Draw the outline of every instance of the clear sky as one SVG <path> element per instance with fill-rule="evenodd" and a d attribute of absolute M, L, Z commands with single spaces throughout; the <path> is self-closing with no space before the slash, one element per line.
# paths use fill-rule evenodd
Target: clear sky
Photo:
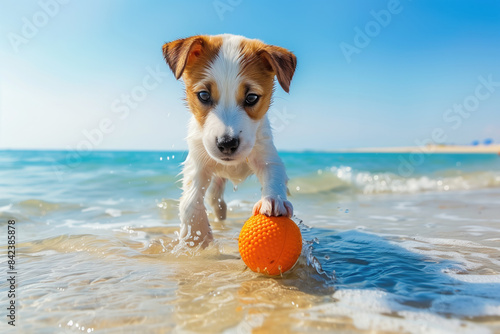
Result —
<path fill-rule="evenodd" d="M 164 42 L 197 34 L 233 33 L 255 38 L 293 50 L 299 60 L 289 95 L 278 89 L 270 114 L 275 131 L 276 145 L 283 150 L 323 150 L 360 147 L 413 145 L 429 141 L 466 144 L 488 138 L 500 143 L 500 2 L 495 0 L 470 1 L 410 0 L 392 1 L 261 1 L 239 0 L 194 1 L 72 0 L 27 0 L 0 2 L 0 148 L 177 150 L 186 148 L 185 137 L 189 113 L 183 103 L 182 83 L 174 79 L 163 59 L 161 49 Z"/>

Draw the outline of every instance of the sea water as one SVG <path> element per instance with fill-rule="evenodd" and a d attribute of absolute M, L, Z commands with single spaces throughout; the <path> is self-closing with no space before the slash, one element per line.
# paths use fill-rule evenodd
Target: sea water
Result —
<path fill-rule="evenodd" d="M 1 287 L 2 315 L 0 330 L 39 333 L 203 332 L 246 333 L 256 332 L 361 333 L 373 332 L 414 333 L 500 333 L 500 156 L 493 154 L 405 154 L 285 152 L 281 156 L 287 168 L 291 201 L 304 239 L 303 252 L 296 267 L 281 277 L 267 277 L 248 270 L 240 259 L 237 242 L 239 231 L 260 196 L 260 185 L 254 176 L 236 187 L 228 185 L 225 196 L 228 207 L 228 220 L 216 223 L 211 208 L 207 208 L 216 241 L 204 250 L 181 247 L 175 243 L 179 223 L 178 210 L 181 165 L 187 152 L 93 152 L 85 155 L 58 151 L 0 151 L 0 221 L 2 253 L 0 267 L 6 278 L 8 269 L 7 245 L 8 221 L 14 219 L 16 230 L 16 327 L 8 326 L 7 309 L 9 286 L 3 277 Z"/>

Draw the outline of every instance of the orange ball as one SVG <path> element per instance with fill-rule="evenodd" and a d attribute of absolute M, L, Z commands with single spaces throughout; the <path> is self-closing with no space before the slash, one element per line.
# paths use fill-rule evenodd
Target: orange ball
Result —
<path fill-rule="evenodd" d="M 302 247 L 302 237 L 299 227 L 290 218 L 282 216 L 278 217 L 270 217 L 260 214 L 251 217 L 244 225 L 239 236 L 239 251 L 242 259 L 249 268 L 255 272 L 264 273 L 270 275 L 279 275 L 287 271 L 293 267 L 297 261 L 301 253 Z"/>

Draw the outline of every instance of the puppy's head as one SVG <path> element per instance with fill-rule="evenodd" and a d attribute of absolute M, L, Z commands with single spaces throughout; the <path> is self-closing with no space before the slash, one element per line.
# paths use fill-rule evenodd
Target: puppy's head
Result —
<path fill-rule="evenodd" d="M 290 52 L 280 47 L 265 44 L 258 40 L 251 40 L 240 36 L 228 35 L 219 35 L 215 36 L 195 36 L 166 43 L 163 47 L 164 57 L 177 79 L 182 78 L 185 84 L 187 104 L 203 131 L 202 138 L 205 149 L 212 158 L 221 163 L 232 164 L 244 160 L 251 151 L 255 143 L 257 130 L 261 120 L 269 108 L 273 91 L 275 75 L 283 89 L 287 92 L 296 67 L 296 57 Z"/>

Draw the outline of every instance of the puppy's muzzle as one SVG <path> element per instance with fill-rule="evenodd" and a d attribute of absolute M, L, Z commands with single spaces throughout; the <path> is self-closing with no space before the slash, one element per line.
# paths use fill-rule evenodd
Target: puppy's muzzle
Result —
<path fill-rule="evenodd" d="M 236 152 L 236 151 L 239 146 L 239 138 L 236 138 L 228 136 L 222 136 L 224 137 L 216 138 L 216 145 L 220 152 L 224 154 L 225 155 L 230 155 Z"/>

